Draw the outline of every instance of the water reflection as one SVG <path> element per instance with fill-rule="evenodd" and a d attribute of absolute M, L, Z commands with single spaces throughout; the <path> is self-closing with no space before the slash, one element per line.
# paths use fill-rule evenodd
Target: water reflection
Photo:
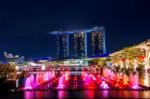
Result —
<path fill-rule="evenodd" d="M 38 99 L 44 98 L 44 91 L 36 91 L 36 98 L 40 98 Z"/>
<path fill-rule="evenodd" d="M 108 94 L 108 90 L 103 90 L 105 91 L 102 91 L 103 98 L 107 98 L 109 95 Z"/>
<path fill-rule="evenodd" d="M 86 95 L 86 98 L 94 98 L 95 91 L 93 90 L 87 90 L 89 91 L 85 91 L 85 95 L 84 98 Z M 84 95 L 84 94 L 83 93 L 83 95 Z"/>
<path fill-rule="evenodd" d="M 82 90 L 78 91 L 80 90 L 73 91 L 62 90 L 58 91 L 24 91 L 24 97 L 21 98 L 29 99 L 33 99 L 38 98 L 36 99 L 49 98 L 62 98 L 60 99 L 65 98 L 150 98 L 150 91 L 144 91 L 128 90 L 100 90 L 102 91 L 98 90 L 84 90 L 80 91 Z M 14 93 L 15 95 L 15 92 Z"/>
<path fill-rule="evenodd" d="M 68 91 L 58 91 L 58 98 L 68 98 Z"/>
<path fill-rule="evenodd" d="M 146 98 L 150 98 L 150 91 L 141 91 L 143 92 L 139 92 L 139 97 L 142 98 L 142 97 Z"/>
<path fill-rule="evenodd" d="M 35 95 L 34 97 L 35 91 L 25 91 L 24 94 L 24 98 L 27 99 L 34 99 Z M 17 97 L 16 96 L 16 98 L 17 98 Z"/>
<path fill-rule="evenodd" d="M 131 91 L 130 93 L 130 97 L 133 96 L 135 97 L 133 98 L 139 98 L 139 92 L 137 91 Z"/>

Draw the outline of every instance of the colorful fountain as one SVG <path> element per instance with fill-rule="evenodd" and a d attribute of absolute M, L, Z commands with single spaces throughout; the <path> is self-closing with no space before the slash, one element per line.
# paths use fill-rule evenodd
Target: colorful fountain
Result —
<path fill-rule="evenodd" d="M 136 72 L 133 77 L 133 84 L 132 88 L 135 89 L 141 88 L 138 86 L 138 73 Z"/>
<path fill-rule="evenodd" d="M 32 89 L 46 82 L 52 78 L 51 72 L 46 72 L 44 73 L 38 73 L 35 75 L 37 76 L 31 75 L 28 77 L 27 78 L 25 82 L 25 86 L 24 88 L 25 90 L 29 89 L 27 90 Z"/>
<path fill-rule="evenodd" d="M 55 71 L 53 69 L 52 73 L 52 77 L 55 77 Z"/>
<path fill-rule="evenodd" d="M 64 82 L 63 84 L 64 78 L 64 73 L 59 79 L 58 83 L 58 87 L 56 88 L 61 89 L 64 87 Z"/>
<path fill-rule="evenodd" d="M 128 84 L 128 78 L 127 74 L 124 73 L 123 76 L 123 84 L 126 85 Z"/>
<path fill-rule="evenodd" d="M 25 90 L 32 89 L 34 86 L 34 75 L 32 75 L 28 77 L 27 78 L 25 82 L 25 86 L 24 88 Z"/>
<path fill-rule="evenodd" d="M 103 80 L 101 85 L 99 85 L 105 89 L 109 88 L 107 83 Z"/>

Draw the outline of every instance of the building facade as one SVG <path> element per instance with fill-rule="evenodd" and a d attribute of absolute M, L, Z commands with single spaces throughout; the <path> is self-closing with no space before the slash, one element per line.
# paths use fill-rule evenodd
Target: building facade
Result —
<path fill-rule="evenodd" d="M 92 53 L 93 56 L 102 54 L 106 53 L 106 49 L 105 36 L 105 29 L 102 25 L 102 27 L 96 27 L 89 29 L 78 30 L 72 31 L 58 31 L 50 32 L 50 34 L 54 34 L 57 35 L 57 58 L 65 58 L 70 56 L 74 56 L 74 58 L 84 58 L 88 57 L 88 50 L 90 49 L 89 45 L 90 43 L 92 47 L 92 51 L 93 55 Z M 73 35 L 73 39 L 70 40 L 73 40 L 73 44 L 70 44 L 69 42 L 70 38 L 69 40 L 69 35 Z M 73 55 L 70 55 L 69 50 L 71 50 L 69 46 L 71 46 L 69 45 L 73 46 Z M 90 34 L 91 36 L 91 40 L 88 44 L 88 39 L 87 34 Z"/>

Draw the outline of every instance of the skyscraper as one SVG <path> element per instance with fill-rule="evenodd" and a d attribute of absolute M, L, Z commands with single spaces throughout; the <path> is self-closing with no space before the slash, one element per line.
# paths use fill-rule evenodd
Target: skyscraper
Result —
<path fill-rule="evenodd" d="M 60 58 L 65 58 L 71 56 L 73 56 L 77 58 L 84 58 L 88 56 L 89 45 L 88 45 L 87 41 L 88 37 L 87 39 L 87 34 L 89 34 L 90 33 L 92 38 L 90 42 L 90 43 L 92 46 L 92 53 L 94 56 L 97 55 L 106 53 L 105 35 L 105 28 L 103 27 L 95 27 L 91 29 L 78 30 L 74 31 L 58 31 L 50 32 L 50 34 L 56 34 L 57 36 L 57 57 Z M 73 55 L 69 55 L 69 35 L 73 35 L 73 49 L 74 53 Z"/>

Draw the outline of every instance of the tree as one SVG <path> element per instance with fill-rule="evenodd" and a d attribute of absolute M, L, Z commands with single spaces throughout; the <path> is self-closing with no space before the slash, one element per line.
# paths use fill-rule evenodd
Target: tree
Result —
<path fill-rule="evenodd" d="M 2 77 L 6 79 L 7 79 L 8 76 L 12 73 L 14 73 L 14 77 L 16 73 L 15 65 L 5 64 L 0 64 L 0 73 L 1 77 Z"/>

